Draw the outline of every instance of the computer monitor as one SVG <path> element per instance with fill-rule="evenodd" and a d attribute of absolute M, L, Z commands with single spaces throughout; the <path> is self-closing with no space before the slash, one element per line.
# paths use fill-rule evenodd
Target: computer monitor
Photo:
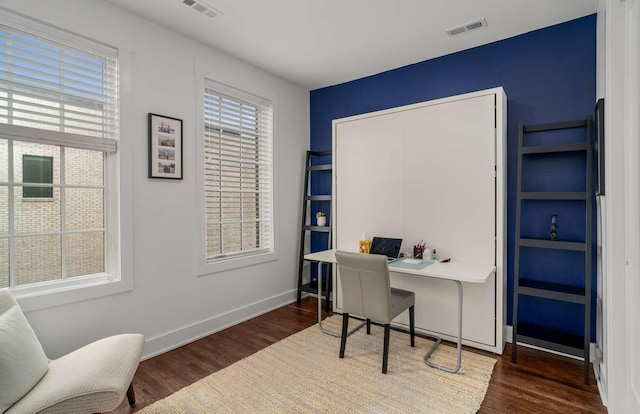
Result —
<path fill-rule="evenodd" d="M 369 254 L 379 254 L 387 256 L 390 261 L 398 259 L 402 242 L 402 239 L 396 238 L 377 237 L 373 237 L 372 242 L 370 249 Z"/>

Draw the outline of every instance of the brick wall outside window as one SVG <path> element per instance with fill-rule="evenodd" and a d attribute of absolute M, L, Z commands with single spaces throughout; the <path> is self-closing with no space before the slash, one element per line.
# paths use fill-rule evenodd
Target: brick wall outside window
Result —
<path fill-rule="evenodd" d="M 62 260 L 66 265 L 66 277 L 71 277 L 104 272 L 104 188 L 90 188 L 103 186 L 103 156 L 101 152 L 68 148 L 64 149 L 65 165 L 65 183 L 69 186 L 86 186 L 82 187 L 54 187 L 52 198 L 23 198 L 22 187 L 22 154 L 53 156 L 53 184 L 61 184 L 61 147 L 15 141 L 13 149 L 14 195 L 14 229 L 16 236 L 27 233 L 58 233 L 15 238 L 15 261 L 16 285 L 20 285 L 62 278 Z M 8 238 L 9 212 L 8 185 L 0 184 L 0 287 L 9 286 L 9 242 Z M 8 181 L 7 160 L 7 140 L 0 140 L 0 183 Z M 65 229 L 62 229 L 62 200 L 63 190 L 65 201 Z M 66 244 L 66 256 L 62 258 L 62 247 L 63 237 Z M 63 233 L 71 230 L 75 233 Z"/>

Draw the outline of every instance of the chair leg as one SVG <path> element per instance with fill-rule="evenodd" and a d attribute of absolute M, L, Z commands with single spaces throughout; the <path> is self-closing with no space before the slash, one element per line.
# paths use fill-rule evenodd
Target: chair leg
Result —
<path fill-rule="evenodd" d="M 367 335 L 370 335 L 371 333 L 371 319 L 366 319 L 366 331 Z"/>
<path fill-rule="evenodd" d="M 410 337 L 411 347 L 415 347 L 415 315 L 414 306 L 410 306 L 409 308 L 410 326 Z"/>
<path fill-rule="evenodd" d="M 133 387 L 133 383 L 132 381 L 126 393 L 127 399 L 130 406 L 132 407 L 134 406 L 136 402 L 134 389 Z"/>
<path fill-rule="evenodd" d="M 390 326 L 390 324 L 385 324 L 384 327 L 384 341 L 383 354 L 382 373 L 385 374 L 387 373 L 388 358 L 389 348 Z"/>
<path fill-rule="evenodd" d="M 342 328 L 341 342 L 340 347 L 339 358 L 344 358 L 345 349 L 346 345 L 346 341 L 348 333 L 348 326 L 349 314 L 347 313 L 343 313 Z"/>

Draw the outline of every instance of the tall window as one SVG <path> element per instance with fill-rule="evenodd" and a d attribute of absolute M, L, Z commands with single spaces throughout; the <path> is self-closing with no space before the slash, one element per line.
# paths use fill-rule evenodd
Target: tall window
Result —
<path fill-rule="evenodd" d="M 272 166 L 272 112 L 271 103 L 263 99 L 208 82 L 205 88 L 204 117 L 204 140 L 206 251 L 207 262 L 234 257 L 253 255 L 273 251 Z"/>
<path fill-rule="evenodd" d="M 107 219 L 113 207 L 113 189 L 108 186 L 110 175 L 115 174 L 110 158 L 116 150 L 117 126 L 117 50 L 4 11 L 0 10 L 0 287 L 15 287 L 38 286 L 47 289 L 51 284 L 74 283 L 89 276 L 107 278 L 112 255 L 108 241 L 114 229 L 109 228 Z"/>

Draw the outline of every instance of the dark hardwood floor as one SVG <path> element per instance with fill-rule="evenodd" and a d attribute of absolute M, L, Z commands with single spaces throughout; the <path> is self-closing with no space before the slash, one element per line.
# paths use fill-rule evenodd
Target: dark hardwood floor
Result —
<path fill-rule="evenodd" d="M 208 375 L 219 370 L 317 322 L 317 303 L 315 298 L 305 298 L 299 306 L 295 303 L 229 328 L 187 345 L 142 362 L 133 381 L 137 402 L 134 408 L 128 406 L 126 399 L 114 413 L 131 413 L 151 404 Z M 497 359 L 487 394 L 479 413 L 607 413 L 606 408 L 602 404 L 593 374 L 590 386 L 582 383 L 582 362 L 548 353 L 522 347 L 518 348 L 518 364 L 511 363 L 511 349 L 509 343 L 502 356 L 469 348 L 464 349 L 493 357 Z"/>

